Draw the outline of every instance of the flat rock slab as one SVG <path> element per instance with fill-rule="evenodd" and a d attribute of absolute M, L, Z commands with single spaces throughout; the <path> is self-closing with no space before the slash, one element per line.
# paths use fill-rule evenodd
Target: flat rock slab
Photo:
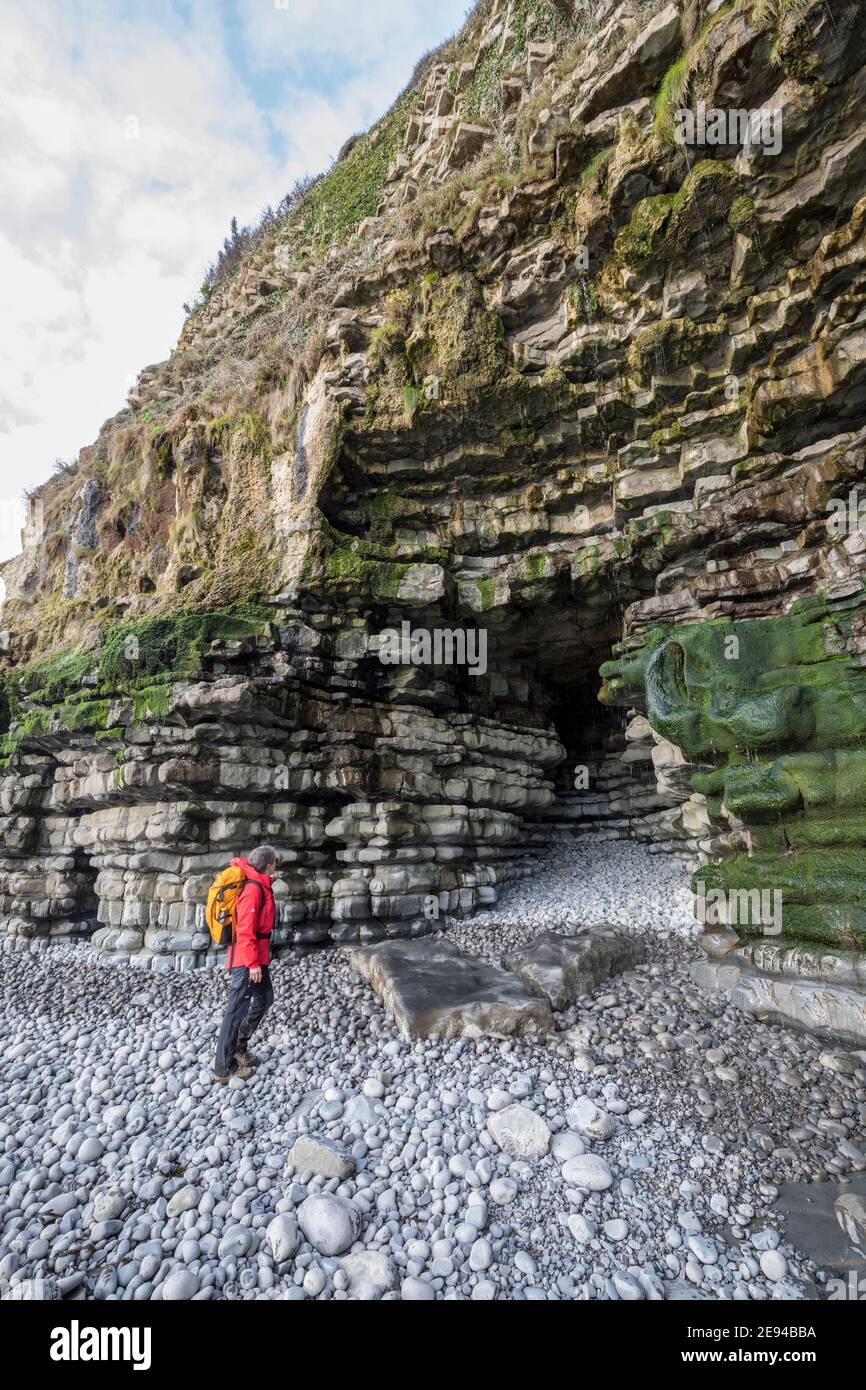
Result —
<path fill-rule="evenodd" d="M 386 942 L 346 951 L 350 965 L 370 983 L 387 1010 L 393 1014 L 405 1039 L 436 1035 L 446 1038 L 464 1035 L 529 1036 L 550 1031 L 554 1023 L 547 1000 L 520 976 L 471 956 L 448 942 L 428 938 L 411 941 Z"/>
<path fill-rule="evenodd" d="M 504 956 L 503 965 L 523 979 L 533 988 L 546 996 L 553 1011 L 562 1010 L 591 991 L 610 976 L 621 973 L 639 963 L 644 957 L 644 950 L 639 942 L 610 928 L 598 928 L 579 935 L 565 935 L 554 932 L 542 932 L 527 946 Z"/>
<path fill-rule="evenodd" d="M 866 1173 L 852 1173 L 847 1183 L 781 1183 L 772 1210 L 784 1219 L 786 1239 L 823 1270 L 845 1282 L 853 1272 L 856 1282 L 866 1277 L 866 1255 L 850 1238 L 850 1232 L 840 1221 L 836 1203 L 843 1197 L 849 1204 L 854 1197 L 866 1201 Z M 831 1289 L 827 1296 L 838 1300 L 840 1293 Z M 861 1297 L 866 1285 L 864 1281 L 857 1296 Z"/>

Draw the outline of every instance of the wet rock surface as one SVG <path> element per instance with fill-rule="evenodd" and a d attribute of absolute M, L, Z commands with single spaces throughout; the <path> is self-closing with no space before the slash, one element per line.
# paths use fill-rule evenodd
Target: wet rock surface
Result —
<path fill-rule="evenodd" d="M 833 1276 L 847 1280 L 852 1271 L 859 1280 L 866 1274 L 866 1252 L 861 1234 L 861 1212 L 866 1201 L 866 1177 L 860 1171 L 850 1174 L 843 1184 L 833 1182 L 811 1183 L 782 1183 L 774 1206 L 791 1239 L 815 1265 Z"/>
<path fill-rule="evenodd" d="M 446 939 L 425 940 L 414 942 L 387 943 L 348 952 L 348 959 L 353 969 L 368 979 L 407 1039 L 429 1036 L 446 1038 L 467 1035 L 525 1036 L 551 1029 L 553 1022 L 548 1005 L 533 988 L 498 965 L 467 955 Z"/>

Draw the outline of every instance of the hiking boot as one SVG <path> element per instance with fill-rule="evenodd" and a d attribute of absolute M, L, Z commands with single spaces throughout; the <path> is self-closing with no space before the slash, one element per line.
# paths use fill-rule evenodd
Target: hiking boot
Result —
<path fill-rule="evenodd" d="M 245 1080 L 252 1078 L 255 1074 L 254 1068 L 244 1065 L 239 1064 L 233 1073 L 233 1077 L 236 1077 Z"/>
<path fill-rule="evenodd" d="M 212 1075 L 213 1084 L 218 1085 L 229 1085 L 230 1077 L 221 1075 L 214 1072 Z"/>
<path fill-rule="evenodd" d="M 260 1063 L 260 1059 L 256 1056 L 244 1048 L 240 1048 L 236 1053 L 234 1059 L 239 1067 L 253 1068 Z"/>

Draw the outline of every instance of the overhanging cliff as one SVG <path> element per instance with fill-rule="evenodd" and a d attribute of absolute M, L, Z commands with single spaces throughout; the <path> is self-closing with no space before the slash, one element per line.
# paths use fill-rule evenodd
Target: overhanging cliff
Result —
<path fill-rule="evenodd" d="M 108 957 L 168 968 L 205 959 L 200 909 L 207 880 L 229 852 L 266 837 L 281 849 L 281 939 L 299 944 L 424 931 L 435 912 L 468 912 L 531 863 L 553 824 L 579 820 L 569 769 L 627 757 L 670 777 L 615 790 L 615 829 L 724 860 L 706 882 L 786 884 L 791 949 L 818 940 L 844 949 L 844 988 L 860 989 L 863 831 L 855 782 L 862 744 L 863 533 L 839 514 L 863 476 L 866 223 L 866 71 L 859 48 L 862 5 L 834 17 L 824 5 L 598 4 L 588 16 L 564 0 L 478 4 L 460 35 L 423 63 L 403 97 L 192 312 L 172 359 L 144 372 L 128 403 L 71 470 L 45 486 L 22 556 L 5 567 L 3 849 L 0 910 L 13 937 L 86 931 Z M 383 661 L 383 635 L 483 634 L 485 662 Z M 730 139 L 710 137 L 705 112 L 772 113 Z M 676 143 L 677 114 L 703 119 L 703 144 Z M 596 704 L 600 668 L 615 655 L 606 683 L 623 713 Z M 843 856 L 845 884 L 832 891 L 818 861 Z M 785 970 L 765 943 L 749 965 Z M 694 788 L 673 774 L 688 758 L 700 766 Z M 729 661 L 723 638 L 740 635 L 740 656 Z M 797 630 L 794 657 L 779 635 Z"/>

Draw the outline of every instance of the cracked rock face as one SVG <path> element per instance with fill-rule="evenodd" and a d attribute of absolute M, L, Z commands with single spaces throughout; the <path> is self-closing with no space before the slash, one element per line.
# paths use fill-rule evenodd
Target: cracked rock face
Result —
<path fill-rule="evenodd" d="M 630 968 L 643 959 L 644 952 L 640 942 L 612 930 L 604 931 L 594 930 L 582 936 L 563 936 L 553 932 L 545 932 L 538 935 L 529 946 L 505 956 L 502 962 L 506 969 L 514 972 L 547 997 L 553 1010 L 560 1011 L 594 989 L 607 978 Z"/>
<path fill-rule="evenodd" d="M 504 883 L 531 872 L 554 827 L 636 838 L 702 864 L 695 890 L 725 895 L 724 932 L 707 932 L 713 982 L 762 1010 L 835 1032 L 862 1013 L 866 808 L 862 771 L 865 547 L 857 490 L 865 487 L 866 74 L 862 0 L 837 15 L 818 2 L 782 7 L 484 0 L 455 38 L 421 64 L 411 88 L 302 200 L 257 236 L 238 266 L 192 310 L 170 361 L 150 367 L 77 464 L 45 485 L 21 555 L 3 568 L 0 925 L 8 942 L 84 934 L 107 961 L 164 971 L 216 963 L 203 930 L 203 896 L 216 868 L 260 839 L 279 849 L 277 947 L 414 940 L 438 919 L 493 905 Z M 770 937 L 747 900 L 761 886 L 782 893 L 782 932 Z"/>

